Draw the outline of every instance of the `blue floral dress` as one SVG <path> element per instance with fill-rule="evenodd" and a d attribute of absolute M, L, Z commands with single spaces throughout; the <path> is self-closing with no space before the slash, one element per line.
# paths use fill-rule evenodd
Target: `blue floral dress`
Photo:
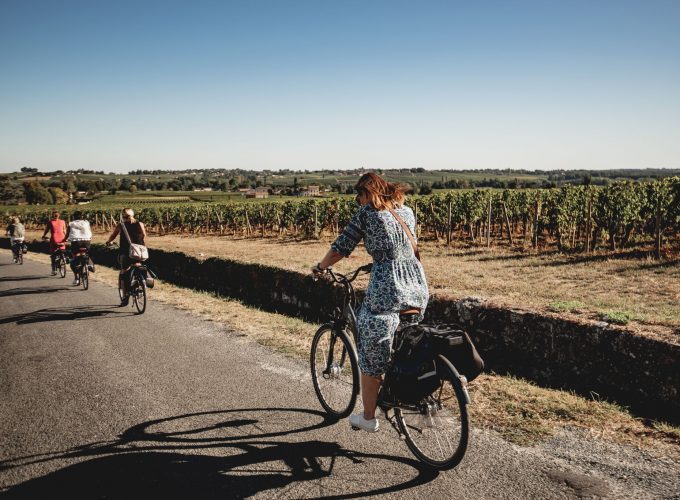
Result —
<path fill-rule="evenodd" d="M 351 221 L 330 247 L 347 258 L 363 238 L 366 248 L 374 262 L 367 291 L 357 317 L 359 366 L 362 372 L 375 377 L 385 373 L 389 360 L 393 337 L 400 321 L 398 312 L 416 307 L 421 311 L 418 321 L 422 320 L 428 302 L 429 294 L 424 271 L 421 264 L 415 256 L 411 243 L 402 226 L 387 209 L 379 211 L 368 205 L 364 205 L 356 212 Z M 408 226 L 415 238 L 415 218 L 411 208 L 404 206 L 394 209 Z"/>

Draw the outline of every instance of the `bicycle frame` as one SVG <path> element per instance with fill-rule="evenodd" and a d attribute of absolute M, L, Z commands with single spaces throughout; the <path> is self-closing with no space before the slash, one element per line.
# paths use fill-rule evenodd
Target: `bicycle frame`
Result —
<path fill-rule="evenodd" d="M 332 332 L 329 351 L 325 369 L 322 373 L 325 379 L 330 377 L 333 366 L 333 353 L 338 334 L 346 329 L 351 331 L 353 340 L 356 346 L 358 339 L 358 334 L 356 324 L 356 315 L 355 311 L 357 300 L 355 291 L 352 285 L 352 281 L 362 272 L 369 273 L 373 265 L 371 264 L 358 268 L 350 277 L 334 272 L 331 267 L 326 270 L 334 282 L 341 284 L 344 288 L 344 295 L 342 304 L 342 308 L 336 307 L 333 312 L 330 321 L 325 324 L 330 327 Z M 343 350 L 340 366 L 345 362 L 344 356 L 346 355 Z"/>
<path fill-rule="evenodd" d="M 81 250 L 74 254 L 72 258 L 76 261 L 76 265 L 87 265 L 87 263 L 89 259 L 89 253 L 87 249 L 81 249 Z"/>

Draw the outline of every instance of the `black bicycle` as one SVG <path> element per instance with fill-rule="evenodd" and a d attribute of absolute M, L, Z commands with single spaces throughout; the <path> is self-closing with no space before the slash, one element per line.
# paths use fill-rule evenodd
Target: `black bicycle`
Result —
<path fill-rule="evenodd" d="M 131 299 L 139 314 L 143 314 L 147 306 L 147 289 L 153 288 L 155 276 L 149 267 L 141 262 L 137 261 L 130 266 L 127 272 L 119 275 L 119 284 L 118 289 L 121 302 L 123 304 L 126 298 Z M 127 296 L 125 292 L 125 280 L 127 280 Z"/>
<path fill-rule="evenodd" d="M 23 240 L 13 242 L 11 247 L 13 255 L 13 259 L 14 263 L 21 265 L 23 264 L 24 244 Z"/>
<path fill-rule="evenodd" d="M 438 381 L 435 387 L 415 403 L 405 403 L 386 395 L 398 392 L 390 389 L 390 378 L 388 370 L 378 395 L 378 405 L 386 419 L 404 440 L 414 455 L 424 463 L 434 468 L 442 470 L 454 467 L 462 460 L 467 448 L 469 436 L 469 422 L 467 406 L 470 402 L 466 380 L 446 357 L 438 355 L 433 364 Z M 358 337 L 355 312 L 357 301 L 352 283 L 361 273 L 371 273 L 372 263 L 359 268 L 347 276 L 334 272 L 330 267 L 326 270 L 331 279 L 342 286 L 344 290 L 342 303 L 335 308 L 330 319 L 317 330 L 312 341 L 310 361 L 312 378 L 315 391 L 322 406 L 327 413 L 336 418 L 348 417 L 354 408 L 360 389 L 357 351 L 355 347 Z M 399 345 L 400 327 L 395 335 L 393 346 Z M 402 317 L 405 322 L 410 318 Z"/>
<path fill-rule="evenodd" d="M 55 274 L 59 274 L 61 278 L 65 278 L 67 271 L 67 259 L 65 250 L 62 248 L 58 248 L 52 255 L 52 272 Z"/>
<path fill-rule="evenodd" d="M 90 262 L 89 252 L 87 248 L 81 247 L 77 254 L 73 255 L 75 271 L 80 283 L 85 291 L 89 288 L 89 271 L 90 267 L 89 260 Z"/>

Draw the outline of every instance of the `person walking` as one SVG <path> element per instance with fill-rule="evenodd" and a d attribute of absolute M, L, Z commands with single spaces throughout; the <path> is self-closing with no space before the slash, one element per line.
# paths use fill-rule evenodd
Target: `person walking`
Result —
<path fill-rule="evenodd" d="M 122 215 L 123 222 L 116 225 L 116 226 L 106 242 L 107 246 L 111 244 L 116 237 L 120 235 L 118 261 L 120 269 L 120 274 L 123 278 L 121 282 L 123 286 L 124 297 L 120 306 L 127 306 L 129 302 L 129 296 L 127 288 L 127 273 L 133 263 L 129 256 L 130 243 L 145 245 L 145 239 L 147 235 L 144 224 L 134 218 L 134 211 L 130 208 L 123 208 Z M 123 223 L 131 241 L 129 241 L 122 228 Z"/>
<path fill-rule="evenodd" d="M 51 219 L 46 226 L 42 238 L 43 240 L 47 240 L 47 234 L 50 233 L 49 244 L 49 249 L 52 265 L 52 274 L 53 276 L 57 274 L 55 263 L 56 263 L 56 251 L 65 249 L 64 239 L 66 230 L 65 221 L 62 220 L 58 211 L 53 211 L 51 215 Z"/>
<path fill-rule="evenodd" d="M 414 323 L 421 321 L 428 303 L 429 293 L 424 270 L 415 251 L 415 217 L 411 209 L 404 205 L 406 187 L 395 183 L 389 183 L 376 174 L 371 172 L 363 175 L 356 184 L 357 198 L 360 207 L 343 231 L 319 263 L 311 269 L 314 274 L 321 274 L 330 266 L 351 254 L 363 238 L 367 252 L 373 257 L 373 267 L 365 297 L 357 316 L 359 366 L 361 373 L 361 394 L 363 405 L 363 412 L 348 417 L 351 425 L 373 433 L 380 428 L 375 414 L 379 389 L 389 362 L 393 337 L 401 321 L 400 316 L 408 315 Z"/>

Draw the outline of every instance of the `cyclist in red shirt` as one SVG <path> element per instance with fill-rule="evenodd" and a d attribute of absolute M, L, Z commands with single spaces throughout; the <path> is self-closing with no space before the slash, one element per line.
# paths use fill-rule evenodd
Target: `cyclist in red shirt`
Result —
<path fill-rule="evenodd" d="M 66 233 L 66 226 L 64 220 L 61 220 L 59 212 L 53 210 L 51 217 L 46 226 L 42 238 L 43 240 L 47 240 L 47 234 L 50 233 L 50 239 L 49 237 L 50 244 L 49 248 L 52 264 L 52 276 L 57 274 L 55 267 L 55 253 L 58 249 L 64 251 L 65 247 L 64 241 Z"/>

